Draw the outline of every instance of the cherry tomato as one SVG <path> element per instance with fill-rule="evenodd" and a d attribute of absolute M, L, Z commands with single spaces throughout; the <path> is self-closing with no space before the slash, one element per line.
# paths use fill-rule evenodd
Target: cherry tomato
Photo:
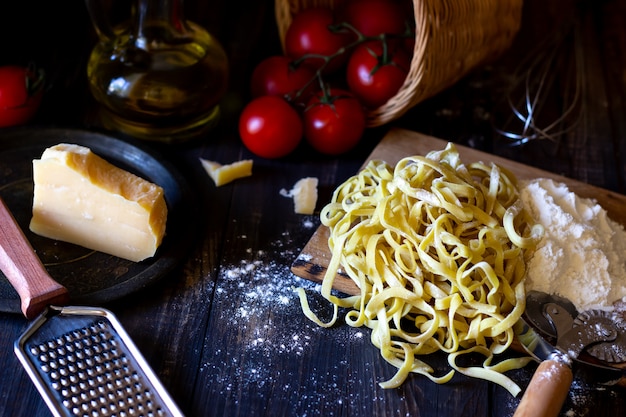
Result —
<path fill-rule="evenodd" d="M 368 108 L 376 108 L 384 104 L 397 93 L 404 82 L 410 68 L 410 57 L 404 49 L 398 48 L 391 52 L 384 46 L 383 42 L 374 41 L 359 45 L 352 53 L 346 70 L 347 83 L 351 92 Z"/>
<path fill-rule="evenodd" d="M 272 56 L 260 62 L 254 69 L 251 79 L 251 92 L 253 97 L 258 97 L 266 95 L 288 96 L 291 98 L 307 100 L 311 94 L 315 80 L 316 73 L 314 69 L 308 66 L 303 64 L 295 66 L 290 58 L 283 56 Z M 300 97 L 294 96 L 300 92 Z"/>
<path fill-rule="evenodd" d="M 44 78 L 43 72 L 38 72 L 33 69 L 20 66 L 10 65 L 0 67 L 0 127 L 6 127 L 24 124 L 33 117 L 40 105 L 42 99 Z"/>
<path fill-rule="evenodd" d="M 261 157 L 271 159 L 283 157 L 294 151 L 302 139 L 303 131 L 302 121 L 298 113 L 284 98 L 277 96 L 263 96 L 252 100 L 243 110 L 239 120 L 239 134 L 245 146 L 253 153 Z"/>
<path fill-rule="evenodd" d="M 406 28 L 404 8 L 400 2 L 392 0 L 351 0 L 338 12 L 339 16 L 338 19 L 347 22 L 365 36 L 377 36 L 384 33 L 388 34 L 401 35 L 405 32 Z M 412 18 L 411 14 L 407 15 Z"/>
<path fill-rule="evenodd" d="M 360 102 L 349 92 L 341 89 L 331 89 L 329 93 L 320 92 L 313 96 L 304 112 L 304 136 L 314 149 L 324 154 L 337 155 L 344 153 L 355 147 L 360 140 L 365 129 L 365 113 Z"/>
<path fill-rule="evenodd" d="M 345 31 L 333 32 L 331 28 L 333 23 L 333 13 L 330 9 L 322 8 L 310 8 L 303 10 L 295 15 L 285 35 L 285 50 L 287 55 L 293 59 L 298 59 L 308 55 L 317 55 L 321 57 L 305 57 L 305 62 L 315 68 L 319 68 L 325 64 L 323 57 L 331 57 L 350 42 L 350 34 Z M 346 54 L 337 54 L 324 68 L 325 74 L 334 71 L 341 67 L 346 61 Z"/>

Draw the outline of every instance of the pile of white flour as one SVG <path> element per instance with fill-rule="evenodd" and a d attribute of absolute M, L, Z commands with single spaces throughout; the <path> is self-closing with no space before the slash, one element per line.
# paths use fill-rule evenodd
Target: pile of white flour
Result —
<path fill-rule="evenodd" d="M 544 178 L 521 183 L 521 199 L 536 221 L 545 227 L 545 235 L 529 262 L 526 283 L 526 291 L 535 290 L 566 297 L 574 303 L 579 312 L 596 308 L 611 309 L 614 302 L 626 298 L 626 233 L 621 225 L 609 218 L 605 210 L 593 200 L 582 198 L 571 192 L 565 184 Z"/>

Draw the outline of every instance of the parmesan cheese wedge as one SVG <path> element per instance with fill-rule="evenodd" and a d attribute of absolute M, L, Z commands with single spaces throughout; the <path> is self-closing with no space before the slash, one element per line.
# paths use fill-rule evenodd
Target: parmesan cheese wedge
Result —
<path fill-rule="evenodd" d="M 208 174 L 213 180 L 216 186 L 220 186 L 231 182 L 237 179 L 253 175 L 252 174 L 253 160 L 241 160 L 227 165 L 223 165 L 216 162 L 200 158 L 201 163 Z"/>
<path fill-rule="evenodd" d="M 89 148 L 72 144 L 59 144 L 45 150 L 40 159 L 33 161 L 34 188 L 33 215 L 30 224 L 31 231 L 42 236 L 75 244 L 136 262 L 152 257 L 161 243 L 166 230 L 167 207 L 161 187 L 113 165 L 93 153 Z"/>
<path fill-rule="evenodd" d="M 297 181 L 290 193 L 294 201 L 294 212 L 300 214 L 313 214 L 316 206 L 318 195 L 317 191 L 318 179 L 313 177 L 306 177 Z"/>

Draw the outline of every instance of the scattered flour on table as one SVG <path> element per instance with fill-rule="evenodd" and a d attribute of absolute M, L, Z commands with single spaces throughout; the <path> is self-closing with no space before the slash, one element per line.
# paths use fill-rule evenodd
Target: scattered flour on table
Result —
<path fill-rule="evenodd" d="M 521 183 L 520 196 L 525 206 L 537 221 L 545 227 L 545 235 L 528 263 L 527 280 L 527 290 L 536 290 L 565 297 L 572 301 L 579 312 L 596 308 L 611 309 L 614 303 L 626 297 L 626 268 L 624 254 L 626 254 L 626 233 L 623 226 L 609 218 L 606 211 L 594 200 L 582 198 L 571 192 L 565 184 L 544 178 Z"/>
<path fill-rule="evenodd" d="M 331 349 L 343 352 L 349 351 L 351 344 L 368 344 L 368 337 L 359 329 L 347 328 L 325 329 L 309 321 L 302 312 L 296 288 L 303 287 L 312 294 L 319 294 L 321 285 L 299 277 L 290 272 L 290 267 L 296 258 L 303 260 L 311 259 L 310 255 L 300 253 L 301 249 L 296 242 L 306 240 L 319 223 L 309 217 L 304 217 L 299 231 L 286 232 L 277 240 L 268 242 L 263 250 L 247 249 L 243 258 L 235 263 L 224 265 L 220 271 L 213 302 L 222 302 L 220 324 L 229 328 L 229 337 L 235 338 L 243 348 L 230 350 L 227 344 L 218 347 L 216 355 L 203 364 L 202 368 L 220 388 L 220 395 L 231 397 L 236 402 L 243 398 L 253 402 L 259 387 L 271 385 L 274 392 L 281 400 L 306 411 L 302 415 L 318 415 L 317 410 L 323 407 L 329 407 L 328 398 L 336 397 L 346 383 L 366 383 L 346 378 L 347 361 L 339 354 L 336 362 L 330 361 L 328 374 L 318 374 L 316 379 L 309 382 L 310 392 L 299 392 L 299 380 L 302 371 L 290 363 L 297 364 L 300 357 Z M 348 393 L 348 397 L 337 397 L 338 403 L 350 404 L 357 394 Z M 333 404 L 329 417 L 341 413 L 340 408 Z M 247 239 L 246 235 L 240 235 L 239 239 Z M 302 232 L 302 236 L 291 235 Z M 332 349 L 325 344 L 335 345 Z M 361 378 L 355 374 L 351 378 Z"/>

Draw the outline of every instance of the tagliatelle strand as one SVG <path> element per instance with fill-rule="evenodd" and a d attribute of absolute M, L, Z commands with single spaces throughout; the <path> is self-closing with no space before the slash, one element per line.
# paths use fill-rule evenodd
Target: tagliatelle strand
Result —
<path fill-rule="evenodd" d="M 451 142 L 444 150 L 402 159 L 394 168 L 382 161 L 372 161 L 359 173 L 335 189 L 331 202 L 321 210 L 321 222 L 330 229 L 329 244 L 331 259 L 323 280 L 321 294 L 334 305 L 333 318 L 325 324 L 310 309 L 303 289 L 299 292 L 303 310 L 308 318 L 325 327 L 333 325 L 338 317 L 338 307 L 347 308 L 346 321 L 351 326 L 366 326 L 372 330 L 371 341 L 380 351 L 383 358 L 397 368 L 396 375 L 380 385 L 386 388 L 398 387 L 411 372 L 421 374 L 438 383 L 448 382 L 455 371 L 499 384 L 516 396 L 520 389 L 502 372 L 524 366 L 528 358 L 510 359 L 491 366 L 493 357 L 507 349 L 513 341 L 513 326 L 521 316 L 525 303 L 524 279 L 526 258 L 541 236 L 542 230 L 523 209 L 519 201 L 515 176 L 494 164 L 474 163 L 464 166 L 455 147 Z M 438 351 L 448 352 L 451 370 L 441 377 L 435 376 L 432 368 L 416 357 Z M 332 294 L 333 283 L 340 270 L 358 285 L 360 295 L 342 298 Z M 456 362 L 458 356 L 474 352 L 486 356 L 483 366 L 461 367 Z"/>

